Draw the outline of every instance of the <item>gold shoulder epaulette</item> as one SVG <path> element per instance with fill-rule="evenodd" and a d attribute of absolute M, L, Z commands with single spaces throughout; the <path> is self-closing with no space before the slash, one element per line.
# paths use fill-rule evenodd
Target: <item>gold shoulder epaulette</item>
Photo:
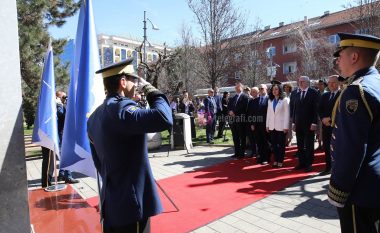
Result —
<path fill-rule="evenodd" d="M 373 114 L 369 106 L 368 102 L 365 97 L 364 90 L 361 84 L 361 82 L 364 78 L 365 77 L 361 77 L 350 84 L 353 86 L 357 86 L 359 88 L 359 92 L 362 100 L 370 116 L 370 117 L 372 123 L 373 118 Z"/>

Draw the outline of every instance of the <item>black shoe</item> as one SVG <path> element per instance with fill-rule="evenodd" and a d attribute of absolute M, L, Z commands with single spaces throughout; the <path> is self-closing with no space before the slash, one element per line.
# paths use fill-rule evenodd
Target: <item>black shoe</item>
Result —
<path fill-rule="evenodd" d="M 326 175 L 331 174 L 331 169 L 326 169 L 322 171 L 322 173 L 321 171 L 319 175 L 323 176 Z"/>
<path fill-rule="evenodd" d="M 292 169 L 295 170 L 299 170 L 303 168 L 304 168 L 304 166 L 298 165 Z"/>
<path fill-rule="evenodd" d="M 311 166 L 309 166 L 305 168 L 305 172 L 311 172 L 313 170 Z"/>
<path fill-rule="evenodd" d="M 262 163 L 261 161 L 261 165 L 267 165 L 269 163 L 267 161 L 263 161 Z"/>
<path fill-rule="evenodd" d="M 42 184 L 42 187 L 43 189 L 48 187 L 52 185 L 50 181 L 46 184 Z"/>
<path fill-rule="evenodd" d="M 71 178 L 66 178 L 65 181 L 65 183 L 72 184 L 79 183 L 79 180 L 73 179 L 75 178 L 69 177 Z"/>
<path fill-rule="evenodd" d="M 65 177 L 61 175 L 60 174 L 57 178 L 57 181 L 65 181 Z"/>

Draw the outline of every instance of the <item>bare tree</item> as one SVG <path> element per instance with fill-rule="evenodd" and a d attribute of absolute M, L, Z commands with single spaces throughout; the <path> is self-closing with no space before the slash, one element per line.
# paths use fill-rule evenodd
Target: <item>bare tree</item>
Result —
<path fill-rule="evenodd" d="M 181 36 L 180 46 L 177 47 L 174 52 L 175 56 L 172 57 L 167 64 L 165 71 L 165 77 L 160 84 L 160 86 L 163 90 L 167 90 L 166 92 L 171 95 L 177 95 L 184 90 L 186 90 L 190 93 L 193 93 L 194 90 L 200 88 L 205 85 L 204 80 L 200 78 L 197 74 L 195 68 L 200 66 L 199 57 L 199 49 L 196 48 L 195 44 L 196 44 L 192 34 L 191 27 L 183 24 L 180 32 Z"/>
<path fill-rule="evenodd" d="M 333 73 L 332 67 L 333 61 L 332 55 L 335 48 L 335 45 L 329 42 L 327 37 L 324 31 L 320 30 L 315 30 L 307 24 L 305 25 L 300 24 L 292 35 L 289 36 L 289 40 L 293 40 L 296 44 L 297 48 L 297 52 L 299 56 L 300 60 L 300 64 L 297 68 L 297 71 L 295 77 L 300 74 L 309 76 L 313 79 L 318 79 L 322 77 L 327 76 Z"/>
<path fill-rule="evenodd" d="M 251 86 L 255 86 L 259 84 L 267 82 L 267 67 L 269 64 L 269 59 L 266 53 L 263 42 L 264 41 L 261 35 L 260 23 L 260 19 L 257 19 L 251 30 L 252 32 L 247 34 L 243 36 L 243 55 L 244 63 L 243 68 L 242 79 L 244 83 Z"/>
<path fill-rule="evenodd" d="M 380 1 L 376 0 L 354 0 L 357 5 L 357 18 L 358 16 L 357 24 L 355 24 L 359 33 L 369 34 L 377 36 L 380 36 L 380 17 L 379 19 L 380 13 Z M 351 3 L 348 7 L 352 7 Z"/>
<path fill-rule="evenodd" d="M 188 5 L 195 15 L 202 35 L 202 41 L 203 45 L 200 52 L 201 63 L 200 66 L 196 67 L 196 71 L 199 76 L 205 79 L 206 82 L 213 87 L 219 84 L 220 80 L 224 77 L 230 62 L 234 60 L 234 54 L 232 52 L 234 48 L 239 48 L 238 41 L 230 38 L 235 38 L 244 32 L 245 24 L 245 18 L 236 10 L 232 4 L 232 0 L 188 0 Z"/>

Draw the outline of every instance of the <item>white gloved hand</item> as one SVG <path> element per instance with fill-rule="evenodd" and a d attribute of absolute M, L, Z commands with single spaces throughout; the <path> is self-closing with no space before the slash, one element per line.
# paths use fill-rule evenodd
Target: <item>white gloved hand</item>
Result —
<path fill-rule="evenodd" d="M 149 84 L 151 84 L 144 79 L 145 78 L 139 77 L 138 80 L 137 89 L 138 91 L 142 91 L 142 89 L 145 85 Z"/>
<path fill-rule="evenodd" d="M 151 83 L 147 82 L 144 78 L 140 77 L 139 76 L 139 81 L 138 79 L 139 85 L 143 86 Z"/>

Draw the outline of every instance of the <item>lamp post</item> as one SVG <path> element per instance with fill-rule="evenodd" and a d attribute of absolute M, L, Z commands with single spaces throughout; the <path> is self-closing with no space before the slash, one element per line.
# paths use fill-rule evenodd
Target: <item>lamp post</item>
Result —
<path fill-rule="evenodd" d="M 151 25 L 153 30 L 159 30 L 159 28 L 153 24 L 151 20 L 150 19 L 146 17 L 146 11 L 144 11 L 143 29 L 144 30 L 143 41 L 143 53 L 142 62 L 146 64 L 147 64 L 147 58 L 146 49 L 146 45 L 147 41 L 149 43 L 147 39 L 147 34 L 146 32 L 147 28 L 146 26 L 147 20 L 149 21 Z M 145 77 L 145 73 L 146 73 L 144 68 L 144 79 Z"/>

